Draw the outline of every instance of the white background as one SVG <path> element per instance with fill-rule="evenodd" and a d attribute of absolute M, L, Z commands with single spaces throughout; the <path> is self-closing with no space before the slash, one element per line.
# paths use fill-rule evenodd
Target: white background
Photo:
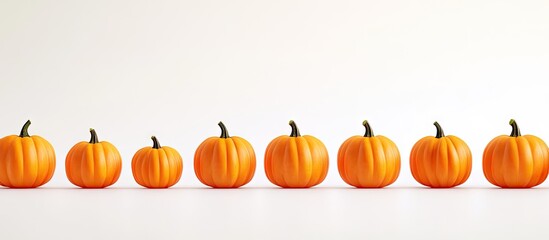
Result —
<path fill-rule="evenodd" d="M 81 232 L 80 237 L 130 236 L 139 237 L 176 236 L 200 238 L 337 237 L 344 233 L 349 237 L 468 237 L 484 234 L 489 237 L 547 236 L 538 226 L 548 212 L 547 182 L 532 190 L 502 190 L 492 188 L 482 174 L 482 152 L 487 143 L 496 136 L 510 133 L 509 118 L 516 118 L 523 133 L 549 139 L 546 81 L 549 76 L 549 1 L 239 1 L 0 1 L 0 136 L 17 134 L 27 118 L 33 121 L 29 132 L 47 138 L 55 147 L 58 165 L 53 179 L 40 190 L 0 190 L 0 238 L 71 237 L 74 232 Z M 263 172 L 263 154 L 268 143 L 277 136 L 290 133 L 289 119 L 296 121 L 302 133 L 316 136 L 324 142 L 330 154 L 330 169 L 326 179 L 318 188 L 307 190 L 275 190 Z M 402 158 L 402 171 L 397 181 L 389 189 L 364 191 L 348 188 L 337 173 L 337 149 L 347 137 L 364 134 L 361 122 L 368 118 L 375 133 L 390 137 L 399 147 Z M 195 177 L 192 166 L 195 149 L 204 138 L 220 134 L 216 123 L 222 119 L 232 134 L 246 138 L 256 148 L 257 174 L 245 190 L 212 190 L 204 188 Z M 411 147 L 421 137 L 435 134 L 434 120 L 440 122 L 447 135 L 457 135 L 468 143 L 473 153 L 473 171 L 469 180 L 458 189 L 434 190 L 421 188 L 413 179 L 409 170 L 408 158 Z M 117 146 L 123 157 L 122 176 L 112 189 L 90 191 L 74 189 L 64 174 L 65 154 L 76 142 L 89 140 L 89 127 L 97 129 L 100 140 L 106 140 Z M 150 135 L 157 135 L 161 144 L 178 148 L 184 160 L 183 177 L 174 189 L 163 191 L 140 190 L 131 175 L 131 158 L 137 149 L 151 144 Z M 164 218 L 164 222 L 150 222 L 148 228 L 139 221 Z"/>

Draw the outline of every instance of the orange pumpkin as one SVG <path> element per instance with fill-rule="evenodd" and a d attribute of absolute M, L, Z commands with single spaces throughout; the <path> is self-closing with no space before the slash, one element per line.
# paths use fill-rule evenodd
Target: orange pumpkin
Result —
<path fill-rule="evenodd" d="M 82 141 L 73 146 L 69 151 L 66 157 L 66 162 L 65 166 L 66 174 L 70 182 L 77 186 L 84 188 L 105 188 L 115 183 L 119 178 L 122 164 L 121 157 L 115 146 L 108 142 L 104 141 L 99 142 L 97 135 L 94 129 L 90 129 L 91 137 L 89 142 Z"/>
<path fill-rule="evenodd" d="M 292 129 L 290 136 L 284 135 L 278 137 L 271 141 L 267 147 L 265 155 L 265 171 L 269 180 L 274 184 L 284 188 L 308 188 L 320 184 L 326 177 L 328 170 L 328 162 L 329 156 L 326 148 L 320 140 L 310 135 L 301 136 L 299 130 L 294 121 L 289 122 Z"/>
<path fill-rule="evenodd" d="M 230 137 L 224 123 L 218 122 L 221 129 L 221 137 L 211 137 L 202 142 L 196 150 L 194 158 L 194 168 L 197 178 L 205 185 L 216 188 L 237 188 L 250 182 L 254 175 L 256 166 L 256 160 L 255 153 L 250 143 L 244 139 L 236 136 Z"/>
<path fill-rule="evenodd" d="M 387 138 L 381 135 L 375 136 L 368 122 L 366 120 L 362 123 L 366 130 L 364 136 L 354 136 L 347 139 L 341 146 L 338 153 L 338 168 L 340 175 L 344 181 L 350 185 L 360 188 L 379 188 L 387 186 L 391 184 L 398 178 L 400 170 L 400 154 L 398 149 L 394 142 Z"/>
<path fill-rule="evenodd" d="M 181 177 L 183 166 L 182 158 L 176 150 L 167 146 L 161 146 L 155 136 L 152 136 L 153 143 L 153 147 L 144 147 L 137 151 L 133 157 L 132 162 L 132 171 L 135 181 L 142 186 L 149 188 L 167 188 L 177 183 Z"/>
<path fill-rule="evenodd" d="M 484 151 L 483 158 L 483 171 L 485 176 L 490 183 L 503 188 L 528 188 L 536 186 L 544 182 L 548 175 L 549 169 L 549 159 L 548 148 L 544 141 L 537 137 L 532 135 L 527 135 L 521 136 L 520 130 L 515 120 L 511 119 L 509 124 L 513 127 L 510 136 L 504 135 L 499 136 L 490 141 Z"/>
<path fill-rule="evenodd" d="M 430 136 L 424 137 L 413 146 L 410 157 L 410 165 L 412 174 L 416 181 L 426 186 L 434 188 L 448 188 L 460 185 L 466 181 L 470 175 L 472 166 L 472 157 L 470 149 L 464 141 L 455 136 L 445 136 L 441 126 L 436 121 L 435 124 L 437 131 L 436 137 Z"/>
<path fill-rule="evenodd" d="M 56 164 L 54 150 L 51 144 L 43 138 L 35 135 L 31 136 L 28 133 L 28 128 L 32 122 L 29 119 L 24 125 L 19 135 L 11 135 L 0 139 L 0 185 L 12 188 L 36 188 L 48 182 L 53 176 Z"/>

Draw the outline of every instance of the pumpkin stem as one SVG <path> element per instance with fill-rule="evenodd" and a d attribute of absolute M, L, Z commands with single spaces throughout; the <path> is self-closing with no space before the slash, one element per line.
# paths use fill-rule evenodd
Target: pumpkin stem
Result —
<path fill-rule="evenodd" d="M 436 138 L 440 138 L 445 137 L 445 136 L 444 132 L 442 128 L 438 122 L 434 122 L 434 126 L 435 125 L 437 130 L 436 137 Z"/>
<path fill-rule="evenodd" d="M 365 120 L 363 121 L 363 125 L 365 128 L 365 132 L 364 137 L 374 137 L 374 135 L 373 131 L 370 126 L 367 120 Z"/>
<path fill-rule="evenodd" d="M 90 128 L 90 130 L 91 138 L 89 142 L 90 144 L 94 144 L 99 143 L 99 142 L 96 132 L 93 128 Z"/>
<path fill-rule="evenodd" d="M 28 133 L 28 129 L 31 123 L 30 119 L 29 121 L 28 119 L 27 121 L 22 128 L 22 129 L 20 133 L 19 137 L 23 138 L 24 137 L 30 137 L 30 135 Z"/>
<path fill-rule="evenodd" d="M 230 138 L 230 137 L 227 130 L 225 125 L 220 121 L 218 124 L 218 125 L 221 129 L 221 133 L 220 138 Z"/>
<path fill-rule="evenodd" d="M 521 136 L 521 133 L 519 128 L 515 120 L 513 119 L 511 119 L 509 123 L 512 127 L 512 131 L 510 135 L 512 137 L 517 137 Z"/>
<path fill-rule="evenodd" d="M 151 138 L 153 142 L 153 147 L 151 148 L 156 149 L 162 148 L 161 147 L 161 146 L 158 140 L 155 136 L 152 136 Z"/>
<path fill-rule="evenodd" d="M 298 128 L 296 124 L 293 120 L 290 120 L 289 125 L 291 126 L 292 130 L 291 135 L 290 133 L 290 137 L 300 137 L 301 135 Z"/>

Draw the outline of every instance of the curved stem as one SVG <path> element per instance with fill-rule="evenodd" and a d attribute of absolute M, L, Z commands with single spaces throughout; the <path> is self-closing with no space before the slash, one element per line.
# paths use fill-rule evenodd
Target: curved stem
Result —
<path fill-rule="evenodd" d="M 299 137 L 301 136 L 298 128 L 296 124 L 293 120 L 290 120 L 289 125 L 291 126 L 292 130 L 291 135 L 290 133 L 290 137 Z"/>
<path fill-rule="evenodd" d="M 158 140 L 155 136 L 152 136 L 151 138 L 153 142 L 153 147 L 151 148 L 156 149 L 162 148 L 161 147 L 161 146 Z"/>
<path fill-rule="evenodd" d="M 445 137 L 445 136 L 444 132 L 442 128 L 438 122 L 434 122 L 434 126 L 435 125 L 437 130 L 436 137 L 436 138 L 440 138 Z"/>
<path fill-rule="evenodd" d="M 230 138 L 230 137 L 227 130 L 225 125 L 220 121 L 218 124 L 218 125 L 221 129 L 221 133 L 220 138 Z"/>
<path fill-rule="evenodd" d="M 521 133 L 519 128 L 515 120 L 513 119 L 511 119 L 509 123 L 512 127 L 512 131 L 510 135 L 512 137 L 516 137 L 521 136 Z"/>
<path fill-rule="evenodd" d="M 19 137 L 30 137 L 30 135 L 28 133 L 28 129 L 31 123 L 30 119 L 29 121 L 28 119 L 27 121 L 22 128 L 21 132 L 20 133 Z"/>
<path fill-rule="evenodd" d="M 374 137 L 374 135 L 373 131 L 370 126 L 367 120 L 365 120 L 363 121 L 363 125 L 365 128 L 365 132 L 364 137 Z"/>
<path fill-rule="evenodd" d="M 90 130 L 91 138 L 89 142 L 90 144 L 94 144 L 99 143 L 99 142 L 96 132 L 93 128 L 90 128 Z"/>

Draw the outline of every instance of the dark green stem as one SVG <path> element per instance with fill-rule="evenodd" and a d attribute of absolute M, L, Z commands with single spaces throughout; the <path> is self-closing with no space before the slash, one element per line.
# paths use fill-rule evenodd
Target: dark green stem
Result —
<path fill-rule="evenodd" d="M 28 133 L 28 129 L 31 123 L 31 122 L 29 119 L 24 125 L 22 128 L 21 132 L 20 133 L 19 137 L 30 137 L 30 135 Z"/>
<path fill-rule="evenodd" d="M 364 137 L 374 137 L 374 135 L 373 131 L 370 126 L 367 120 L 365 120 L 363 121 L 363 125 L 365 128 L 365 132 Z"/>
<path fill-rule="evenodd" d="M 515 120 L 513 119 L 511 119 L 509 123 L 512 127 L 512 131 L 510 135 L 512 137 L 517 137 L 521 136 L 521 133 L 519 128 Z"/>
<path fill-rule="evenodd" d="M 290 120 L 289 125 L 291 126 L 292 130 L 291 135 L 290 133 L 290 137 L 299 137 L 301 136 L 298 128 L 296 124 L 293 120 Z"/>
<path fill-rule="evenodd" d="M 93 128 L 90 128 L 90 130 L 91 138 L 89 142 L 90 144 L 94 144 L 99 143 L 99 142 L 96 132 Z"/>
<path fill-rule="evenodd" d="M 435 125 L 437 130 L 436 137 L 436 138 L 440 138 L 445 137 L 445 136 L 444 132 L 442 128 L 438 122 L 434 122 L 434 126 Z"/>
<path fill-rule="evenodd" d="M 151 138 L 153 142 L 153 147 L 151 148 L 156 149 L 162 148 L 161 147 L 161 146 L 158 140 L 155 136 L 152 136 Z"/>
<path fill-rule="evenodd" d="M 221 129 L 221 133 L 220 138 L 230 138 L 230 137 L 227 130 L 225 125 L 220 121 L 218 124 Z"/>

